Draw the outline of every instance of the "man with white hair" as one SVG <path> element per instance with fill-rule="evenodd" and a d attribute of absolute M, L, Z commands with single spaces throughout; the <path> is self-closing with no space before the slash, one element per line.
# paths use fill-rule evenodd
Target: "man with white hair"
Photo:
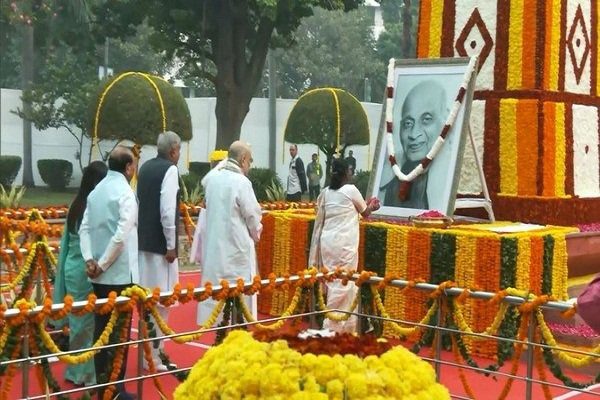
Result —
<path fill-rule="evenodd" d="M 252 161 L 251 147 L 240 141 L 235 141 L 230 147 L 226 161 L 209 172 L 202 182 L 205 189 L 206 217 L 206 236 L 203 240 L 203 255 L 202 284 L 208 281 L 218 286 L 221 280 L 226 279 L 234 286 L 237 279 L 241 277 L 247 282 L 257 273 L 255 243 L 259 241 L 262 230 L 261 218 L 262 214 L 261 208 L 256 198 L 250 181 L 247 177 Z M 202 324 L 209 316 L 216 303 L 212 300 L 205 300 L 198 305 L 198 323 Z M 246 300 L 252 313 L 256 318 L 256 295 Z"/>
<path fill-rule="evenodd" d="M 178 281 L 177 230 L 179 215 L 179 177 L 177 165 L 180 156 L 181 140 L 176 133 L 168 131 L 160 134 L 157 143 L 157 157 L 147 161 L 141 167 L 138 174 L 137 193 L 139 204 L 138 228 L 140 280 L 142 286 L 149 288 L 159 287 L 163 291 L 171 290 Z M 165 346 L 161 340 L 158 347 L 152 342 L 152 358 L 157 371 L 165 371 L 169 368 L 162 363 L 159 354 Z M 158 305 L 158 312 L 164 320 L 168 320 L 168 308 Z M 157 335 L 161 333 L 152 317 L 152 321 L 157 329 Z"/>
<path fill-rule="evenodd" d="M 398 161 L 402 160 L 401 167 L 402 173 L 409 174 L 426 156 L 433 146 L 444 125 L 448 113 L 446 92 L 444 88 L 438 81 L 428 80 L 417 84 L 409 91 L 402 106 L 399 133 L 400 142 L 403 150 L 402 154 L 395 154 Z M 429 201 L 427 189 L 428 181 L 428 171 L 426 171 L 410 183 L 406 198 L 399 198 L 400 180 L 393 175 L 390 181 L 379 188 L 386 191 L 382 205 L 387 206 L 420 209 L 429 209 Z"/>

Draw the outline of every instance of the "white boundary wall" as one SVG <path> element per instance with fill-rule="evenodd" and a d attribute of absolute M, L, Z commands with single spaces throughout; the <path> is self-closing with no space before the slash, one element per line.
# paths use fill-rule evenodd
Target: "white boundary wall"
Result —
<path fill-rule="evenodd" d="M 216 98 L 187 98 L 192 119 L 193 139 L 188 143 L 184 143 L 179 164 L 181 174 L 187 173 L 187 161 L 206 161 L 216 142 L 216 119 L 214 111 L 216 102 Z M 64 129 L 51 129 L 44 131 L 39 131 L 33 127 L 33 169 L 35 185 L 44 185 L 37 168 L 37 160 L 52 158 L 68 160 L 73 163 L 73 178 L 70 186 L 78 186 L 82 174 L 76 156 L 78 145 L 75 139 Z M 269 167 L 269 136 L 268 123 L 269 107 L 267 98 L 256 98 L 251 101 L 250 110 L 243 123 L 241 139 L 250 143 L 253 149 L 254 167 Z M 22 155 L 22 119 L 10 111 L 21 107 L 20 90 L 0 89 L 0 155 Z M 288 173 L 288 165 L 290 158 L 288 150 L 289 145 L 283 143 L 283 134 L 288 116 L 296 100 L 277 99 L 277 115 L 276 172 L 285 184 Z M 352 146 L 357 163 L 357 170 L 370 170 L 375 149 L 382 105 L 373 103 L 362 103 L 368 118 L 370 127 L 370 146 Z M 306 165 L 311 160 L 311 154 L 317 151 L 316 145 L 299 145 L 299 154 Z M 154 146 L 145 146 L 142 150 L 142 162 L 155 156 Z M 103 142 L 101 147 L 104 151 L 112 148 L 113 143 Z M 87 160 L 87 151 L 90 142 L 86 139 L 84 146 L 84 160 Z M 22 168 L 14 183 L 20 184 L 22 180 Z M 319 157 L 324 168 L 325 157 L 322 153 Z"/>

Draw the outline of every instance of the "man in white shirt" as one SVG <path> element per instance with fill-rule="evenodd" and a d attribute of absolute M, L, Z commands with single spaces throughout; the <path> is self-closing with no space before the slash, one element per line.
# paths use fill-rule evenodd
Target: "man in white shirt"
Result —
<path fill-rule="evenodd" d="M 137 227 L 138 206 L 135 195 L 129 184 L 136 168 L 136 160 L 131 150 L 118 145 L 111 153 L 108 161 L 109 169 L 107 175 L 88 196 L 87 203 L 79 233 L 82 256 L 86 262 L 87 273 L 92 283 L 94 292 L 97 298 L 107 298 L 111 291 L 115 291 L 118 295 L 126 288 L 139 281 Z M 108 358 L 107 350 L 100 350 L 94 357 L 95 370 L 98 383 L 106 383 L 112 368 Z M 103 315 L 95 314 L 94 342 L 98 339 L 106 327 L 110 318 L 110 314 Z M 117 391 L 114 398 L 129 400 L 136 397 L 124 391 L 124 384 L 117 384 Z M 126 346 L 122 366 L 117 379 L 124 379 L 128 348 Z M 98 398 L 103 399 L 104 387 L 98 390 Z M 129 330 L 131 321 L 126 321 Z"/>
<path fill-rule="evenodd" d="M 169 131 L 160 134 L 157 141 L 157 157 L 147 161 L 141 167 L 138 174 L 137 193 L 139 201 L 138 232 L 140 276 L 141 285 L 147 288 L 159 287 L 161 291 L 172 290 L 174 285 L 178 282 L 178 268 L 177 247 L 178 241 L 177 228 L 179 217 L 178 205 L 179 201 L 179 178 L 177 164 L 180 157 L 181 140 L 177 134 Z M 164 349 L 164 341 L 159 341 L 158 347 L 152 342 L 152 358 L 157 371 L 164 372 L 168 369 L 162 362 L 159 355 Z M 156 309 L 164 320 L 168 320 L 169 309 L 159 304 Z M 160 331 L 153 317 L 150 318 L 160 336 Z M 144 359 L 144 368 L 148 368 Z"/>
<path fill-rule="evenodd" d="M 202 285 L 208 281 L 218 286 L 223 278 L 235 285 L 236 278 L 242 277 L 247 283 L 257 272 L 255 243 L 259 241 L 262 230 L 261 218 L 262 214 L 261 207 L 257 201 L 250 181 L 247 177 L 252 161 L 252 154 L 248 145 L 240 141 L 236 141 L 230 146 L 227 161 L 209 172 L 202 182 L 205 189 L 206 213 L 206 236 L 203 240 L 203 255 Z M 216 304 L 214 300 L 205 300 L 198 305 L 198 324 L 204 323 Z M 246 301 L 255 317 L 257 311 L 256 296 L 253 296 Z"/>
<path fill-rule="evenodd" d="M 297 144 L 292 144 L 289 149 L 290 155 L 292 158 L 289 165 L 289 171 L 287 185 L 286 201 L 299 202 L 303 193 L 307 192 L 307 187 L 305 169 L 302 159 L 298 155 Z"/>

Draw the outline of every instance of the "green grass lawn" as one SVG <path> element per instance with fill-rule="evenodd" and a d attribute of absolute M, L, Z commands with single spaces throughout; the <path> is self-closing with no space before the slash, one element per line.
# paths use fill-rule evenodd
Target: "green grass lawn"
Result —
<path fill-rule="evenodd" d="M 74 198 L 77 192 L 77 188 L 69 188 L 62 191 L 52 191 L 47 187 L 36 187 L 34 188 L 28 188 L 25 193 L 20 203 L 20 207 L 38 207 L 61 206 L 68 206 Z"/>

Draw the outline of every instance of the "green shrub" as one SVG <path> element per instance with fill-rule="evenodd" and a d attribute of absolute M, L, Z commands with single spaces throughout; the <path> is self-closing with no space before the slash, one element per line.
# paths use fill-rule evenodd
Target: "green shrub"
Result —
<path fill-rule="evenodd" d="M 0 156 L 0 184 L 6 187 L 10 187 L 13 183 L 21 167 L 22 161 L 21 157 L 17 156 L 8 155 Z"/>
<path fill-rule="evenodd" d="M 282 186 L 281 180 L 279 178 L 276 172 L 271 170 L 267 168 L 251 168 L 248 177 L 252 183 L 253 188 L 258 202 L 269 201 L 267 193 L 267 189 L 276 185 Z"/>
<path fill-rule="evenodd" d="M 37 164 L 42 180 L 49 186 L 51 190 L 62 190 L 68 185 L 71 179 L 73 170 L 72 163 L 66 160 L 56 159 L 44 159 L 42 160 L 38 160 Z"/>
<path fill-rule="evenodd" d="M 185 187 L 188 191 L 193 191 L 197 186 L 201 186 L 200 183 L 201 180 L 198 175 L 190 171 L 190 173 L 183 175 L 180 176 L 180 180 L 181 180 L 180 184 Z M 182 197 L 183 195 L 183 187 L 182 188 Z"/>
<path fill-rule="evenodd" d="M 357 187 L 364 198 L 366 199 L 368 186 L 370 177 L 370 171 L 366 171 L 361 170 L 357 171 L 353 178 L 354 183 L 356 187 Z"/>
<path fill-rule="evenodd" d="M 138 144 L 155 144 L 159 133 L 163 131 L 163 118 L 161 110 L 161 104 L 157 95 L 156 88 L 160 92 L 166 130 L 176 132 L 184 142 L 192 139 L 191 117 L 188 106 L 180 92 L 170 83 L 159 77 L 137 73 L 128 73 L 128 75 L 120 74 L 107 81 L 98 91 L 89 111 L 90 132 L 94 132 L 94 128 L 99 102 L 104 93 L 103 101 L 98 116 L 97 134 L 100 139 L 117 140 L 128 139 Z M 110 90 L 105 90 L 111 85 Z"/>
<path fill-rule="evenodd" d="M 208 162 L 190 162 L 189 165 L 189 172 L 194 174 L 198 176 L 201 180 L 210 170 L 210 163 Z"/>
<path fill-rule="evenodd" d="M 25 187 L 19 187 L 13 186 L 8 192 L 1 183 L 0 185 L 0 208 L 18 208 L 26 189 Z"/>
<path fill-rule="evenodd" d="M 181 181 L 180 183 L 181 189 L 181 200 L 185 203 L 189 205 L 199 205 L 202 203 L 204 196 L 203 188 L 198 177 L 194 173 L 190 173 L 180 177 Z"/>

